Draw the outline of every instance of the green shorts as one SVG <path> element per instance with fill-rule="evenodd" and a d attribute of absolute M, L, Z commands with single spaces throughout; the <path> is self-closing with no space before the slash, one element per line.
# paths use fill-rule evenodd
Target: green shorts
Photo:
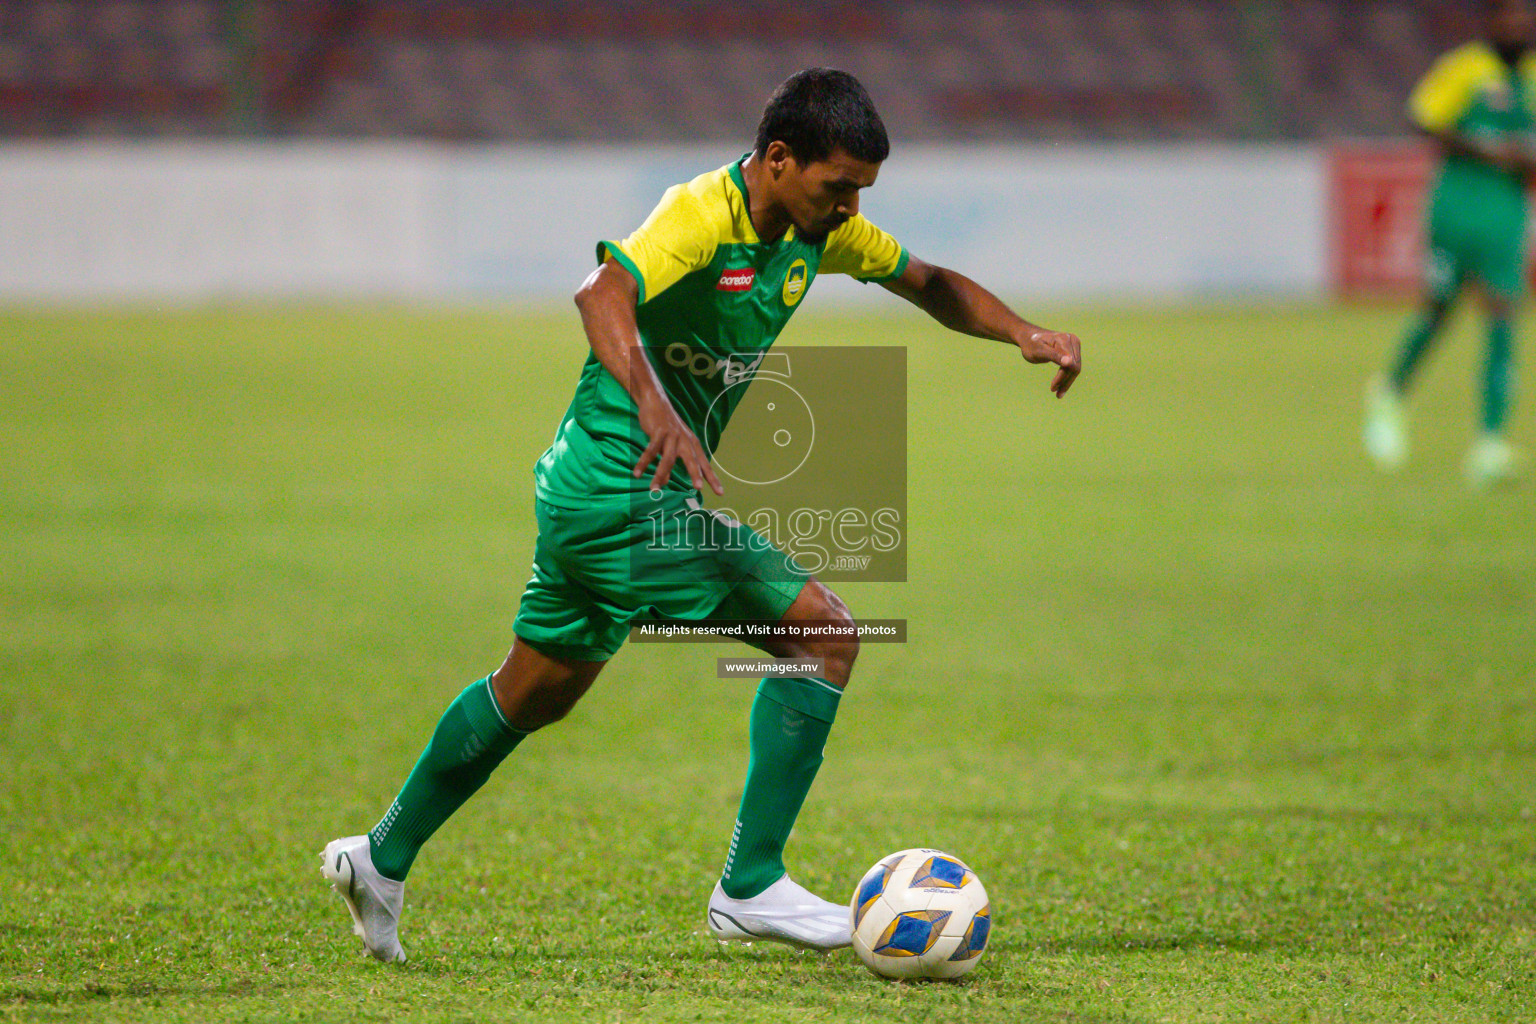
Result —
<path fill-rule="evenodd" d="M 807 581 L 809 574 L 752 528 L 699 506 L 695 499 L 668 491 L 658 501 L 642 495 L 634 502 L 570 509 L 535 500 L 538 528 L 532 576 L 525 589 L 514 625 L 514 634 L 541 652 L 564 660 L 605 661 L 619 650 L 634 624 L 705 619 L 780 621 Z"/>
<path fill-rule="evenodd" d="M 1525 261 L 1525 226 L 1523 217 L 1461 208 L 1445 202 L 1438 202 L 1431 211 L 1426 270 L 1426 281 L 1431 294 L 1445 302 L 1455 297 L 1469 278 L 1480 282 L 1493 295 L 1511 300 L 1518 299 L 1523 290 Z"/>

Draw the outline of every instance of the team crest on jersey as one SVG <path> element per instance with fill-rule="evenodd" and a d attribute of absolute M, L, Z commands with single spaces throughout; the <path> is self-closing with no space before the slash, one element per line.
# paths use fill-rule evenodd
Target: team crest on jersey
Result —
<path fill-rule="evenodd" d="M 755 281 L 755 268 L 748 267 L 744 268 L 727 268 L 722 274 L 717 284 L 717 290 L 731 292 L 745 292 L 750 291 Z"/>
<path fill-rule="evenodd" d="M 808 275 L 808 268 L 806 262 L 802 259 L 797 259 L 789 267 L 783 284 L 782 295 L 784 304 L 791 307 L 795 306 L 803 296 L 806 290 Z"/>

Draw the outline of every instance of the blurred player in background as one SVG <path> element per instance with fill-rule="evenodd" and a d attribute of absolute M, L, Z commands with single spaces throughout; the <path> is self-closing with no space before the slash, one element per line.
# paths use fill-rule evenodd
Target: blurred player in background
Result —
<path fill-rule="evenodd" d="M 1415 373 L 1438 336 L 1457 297 L 1470 284 L 1480 293 L 1487 318 L 1487 347 L 1482 377 L 1481 428 L 1466 457 L 1465 468 L 1469 484 L 1480 488 L 1516 476 L 1525 458 L 1504 436 L 1514 392 L 1512 319 L 1524 285 L 1527 184 L 1536 166 L 1536 150 L 1532 149 L 1533 105 L 1536 101 L 1536 56 L 1529 52 L 1534 13 L 1527 0 L 1491 0 L 1482 4 L 1486 36 L 1443 55 L 1413 92 L 1408 109 L 1415 124 L 1438 143 L 1443 159 L 1429 204 L 1425 301 L 1386 374 L 1370 382 L 1362 440 L 1370 457 L 1385 471 L 1398 470 L 1408 459 L 1409 443 L 1403 399 Z"/>
<path fill-rule="evenodd" d="M 535 565 L 512 630 L 517 638 L 502 668 L 467 687 L 449 707 L 392 805 L 370 833 L 332 841 L 322 855 L 322 870 L 345 901 L 368 953 L 387 962 L 405 959 L 397 933 L 405 877 L 422 845 L 528 734 L 561 718 L 580 699 L 638 622 L 661 620 L 855 624 L 838 596 L 747 526 L 726 518 L 711 529 L 690 529 L 711 514 L 698 502 L 704 487 L 723 493 L 709 458 L 742 391 L 728 368 L 735 358 L 755 366 L 795 311 L 818 273 L 840 273 L 885 286 L 953 330 L 1013 345 L 1028 362 L 1057 365 L 1051 391 L 1064 395 L 1082 367 L 1078 338 L 1032 325 L 964 275 L 919 260 L 859 213 L 860 191 L 872 185 L 889 150 L 885 128 L 861 84 L 844 72 L 817 67 L 790 77 L 769 100 L 751 154 L 667 191 L 648 219 L 625 240 L 598 243 L 598 267 L 576 295 L 590 349 L 570 409 L 535 471 Z M 773 640 L 761 644 L 773 656 L 819 659 L 822 676 L 763 679 L 749 721 L 750 762 L 724 869 L 707 905 L 707 926 L 719 940 L 772 940 L 820 950 L 847 946 L 851 937 L 848 907 L 816 897 L 788 877 L 781 855 L 813 780 L 858 648 L 856 636 L 845 639 Z M 670 535 L 656 545 L 657 508 Z"/>

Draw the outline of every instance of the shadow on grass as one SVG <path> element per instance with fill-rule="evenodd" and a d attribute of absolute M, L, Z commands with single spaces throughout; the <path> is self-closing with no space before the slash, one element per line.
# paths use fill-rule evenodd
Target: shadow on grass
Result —
<path fill-rule="evenodd" d="M 972 1019 L 1006 1020 L 1013 1024 L 1153 1024 L 1153 1019 L 1119 1012 L 1086 1012 L 1035 1005 L 1071 997 L 1074 987 L 1053 985 L 1047 995 L 1030 976 L 1013 977 L 999 964 L 955 980 L 883 979 L 872 976 L 848 950 L 825 955 L 773 946 L 769 950 L 737 949 L 726 951 L 685 949 L 669 953 L 666 965 L 614 963 L 600 955 L 560 959 L 494 954 L 472 965 L 459 961 L 412 964 L 412 971 L 448 979 L 474 977 L 480 985 L 495 971 L 525 971 L 549 984 L 562 984 L 595 1000 L 616 994 L 643 994 L 649 1004 L 665 1007 L 674 999 L 689 1004 L 697 1000 L 742 1007 L 743 1018 L 756 1020 L 769 1005 L 778 1018 L 801 1014 L 807 1019 L 836 1019 L 845 1014 L 863 1019 L 883 1006 L 889 1011 L 882 1019 L 954 1021 Z M 579 1019 L 560 1016 L 560 1008 L 547 1008 L 548 1020 Z M 573 962 L 587 964 L 578 977 L 568 973 Z M 1015 946 L 1010 952 L 1035 951 L 1036 946 Z"/>
<path fill-rule="evenodd" d="M 1358 746 L 1300 749 L 1274 754 L 1245 754 L 1239 757 L 1204 759 L 1173 768 L 1168 774 L 1195 779 L 1225 775 L 1234 771 L 1248 773 L 1265 770 L 1326 768 L 1341 763 L 1362 761 L 1442 763 L 1455 760 L 1482 760 L 1494 757 L 1501 757 L 1519 760 L 1536 757 L 1536 743 L 1507 743 L 1491 745 L 1435 746 L 1418 744 L 1374 747 Z"/>
<path fill-rule="evenodd" d="M 56 929 L 33 925 L 0 922 L 0 938 L 27 936 L 37 937 L 52 934 Z"/>
<path fill-rule="evenodd" d="M 1052 955 L 1079 953 L 1111 954 L 1119 953 L 1170 952 L 1198 950 L 1252 953 L 1279 950 L 1302 950 L 1309 947 L 1303 941 L 1240 933 L 1229 933 L 1195 930 L 1170 933 L 1138 933 L 1114 932 L 1073 936 L 1044 942 L 1010 942 L 1002 946 L 1013 952 Z"/>
<path fill-rule="evenodd" d="M 1399 810 L 1352 807 L 1324 807 L 1296 804 L 1242 806 L 1213 808 L 1168 804 L 1104 801 L 1101 805 L 1053 809 L 1026 815 L 999 804 L 980 804 L 947 812 L 951 816 L 991 822 L 1008 813 L 1017 821 L 1029 816 L 1042 822 L 1062 816 L 1103 823 L 1121 823 L 1130 818 L 1145 823 L 1211 823 L 1305 821 L 1350 824 L 1412 826 L 1428 828 L 1446 824 L 1494 824 L 1526 821 L 1525 813 L 1519 808 L 1439 808 L 1432 810 L 1408 809 Z"/>
<path fill-rule="evenodd" d="M 625 955 L 602 945 L 586 947 L 532 945 L 412 956 L 404 970 L 432 977 L 453 978 L 479 969 L 520 970 L 537 976 L 581 971 L 586 978 L 616 983 L 616 987 L 628 987 L 636 978 L 660 977 L 675 981 L 685 980 L 690 973 L 713 968 L 752 965 L 780 975 L 788 972 L 800 975 L 857 964 L 850 949 L 820 953 L 769 942 L 723 946 L 711 940 L 707 942 L 687 942 L 668 947 L 663 958 L 643 954 Z"/>
<path fill-rule="evenodd" d="M 90 983 L 74 987 L 31 988 L 12 984 L 0 985 L 0 1004 L 66 1004 L 85 1003 L 102 1000 L 155 998 L 169 996 L 218 996 L 241 997 L 276 994 L 290 988 L 299 987 L 267 982 L 253 983 L 163 984 L 159 983 L 126 981 L 118 983 Z"/>
<path fill-rule="evenodd" d="M 782 1016 L 797 1012 L 809 1019 L 836 1019 L 844 1013 L 864 1018 L 881 1007 L 891 1010 L 885 1019 L 954 1021 L 969 1019 L 1009 1020 L 1010 1024 L 1152 1024 L 1152 1019 L 1119 1012 L 1096 1012 L 1050 1007 L 1049 1003 L 1098 995 L 1075 986 L 1044 982 L 1018 961 L 1061 947 L 1116 949 L 1111 937 L 1100 936 L 1077 943 L 1041 944 L 1018 942 L 992 946 L 1005 955 L 958 980 L 884 980 L 871 975 L 848 948 L 823 954 L 770 943 L 723 945 L 696 935 L 656 953 L 660 939 L 650 951 L 624 950 L 603 942 L 581 945 L 536 943 L 514 948 L 416 949 L 406 965 L 390 966 L 357 961 L 361 971 L 381 977 L 416 977 L 497 989 L 512 1004 L 529 997 L 521 985 L 543 987 L 537 1005 L 551 1022 L 595 1018 L 570 1015 L 565 999 L 605 1000 L 617 995 L 640 996 L 657 1007 L 702 1000 L 742 1007 L 742 1018 L 756 1020 L 768 1005 Z M 1179 939 L 1153 940 L 1174 949 Z"/>

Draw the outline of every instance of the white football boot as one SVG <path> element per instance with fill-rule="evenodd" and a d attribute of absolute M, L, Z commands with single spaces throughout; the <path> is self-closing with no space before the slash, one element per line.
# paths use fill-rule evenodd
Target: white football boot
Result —
<path fill-rule="evenodd" d="M 1485 433 L 1480 435 L 1468 451 L 1464 467 L 1469 487 L 1480 489 L 1514 480 L 1522 473 L 1526 459 L 1524 453 L 1497 434 Z"/>
<path fill-rule="evenodd" d="M 372 866 L 369 836 L 362 835 L 332 840 L 321 855 L 323 876 L 343 899 L 352 917 L 354 934 L 362 938 L 366 953 L 384 962 L 404 962 L 406 957 L 397 937 L 398 922 L 403 905 L 403 882 L 384 877 Z"/>
<path fill-rule="evenodd" d="M 826 951 L 851 945 L 850 917 L 848 907 L 823 900 L 796 883 L 786 874 L 757 896 L 740 900 L 729 897 L 718 882 L 709 901 L 707 915 L 708 927 L 717 940 L 751 942 L 761 940 L 781 942 L 800 948 Z"/>
<path fill-rule="evenodd" d="M 1362 441 L 1369 456 L 1381 471 L 1389 473 L 1398 471 L 1407 461 L 1409 454 L 1407 423 L 1401 394 L 1384 379 L 1376 377 L 1368 384 L 1362 430 Z"/>

